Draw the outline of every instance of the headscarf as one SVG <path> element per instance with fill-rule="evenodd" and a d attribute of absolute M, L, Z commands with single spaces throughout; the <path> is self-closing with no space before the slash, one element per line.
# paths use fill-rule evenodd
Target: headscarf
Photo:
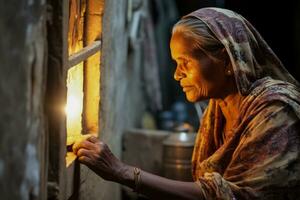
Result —
<path fill-rule="evenodd" d="M 279 59 L 253 26 L 244 18 L 240 15 L 230 10 L 218 8 L 204 8 L 193 12 L 188 15 L 184 16 L 184 18 L 190 17 L 194 17 L 202 20 L 222 43 L 226 49 L 231 61 L 238 89 L 241 94 L 246 94 L 254 81 L 267 76 L 269 76 L 274 79 L 286 81 L 298 85 L 300 85 L 285 68 Z"/>
<path fill-rule="evenodd" d="M 225 9 L 215 8 L 205 8 L 196 11 L 184 17 L 194 17 L 203 21 L 222 43 L 226 49 L 232 65 L 236 83 L 239 93 L 245 97 L 240 106 L 240 113 L 229 137 L 225 141 L 221 140 L 222 125 L 224 117 L 216 100 L 211 99 L 202 119 L 195 144 L 192 160 L 193 175 L 194 179 L 200 185 L 204 199 L 273 199 L 275 194 L 277 199 L 285 199 L 289 189 L 300 187 L 300 148 L 299 127 L 300 111 L 300 94 L 297 81 L 291 76 L 271 49 L 251 24 L 239 14 Z M 300 195 L 294 192 L 293 195 Z"/>

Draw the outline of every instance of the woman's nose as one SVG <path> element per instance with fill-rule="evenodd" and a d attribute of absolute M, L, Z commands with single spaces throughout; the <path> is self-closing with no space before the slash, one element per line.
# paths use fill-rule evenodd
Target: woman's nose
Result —
<path fill-rule="evenodd" d="M 176 81 L 180 81 L 184 76 L 183 72 L 177 67 L 174 74 L 174 78 Z"/>

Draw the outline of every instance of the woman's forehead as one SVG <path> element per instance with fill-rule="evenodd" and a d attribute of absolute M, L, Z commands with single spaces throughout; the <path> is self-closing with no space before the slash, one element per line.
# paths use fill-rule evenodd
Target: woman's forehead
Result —
<path fill-rule="evenodd" d="M 175 56 L 176 58 L 176 54 L 178 56 L 179 54 L 183 56 L 186 55 L 186 56 L 191 54 L 193 50 L 193 40 L 182 36 L 182 34 L 173 34 L 171 40 L 170 45 L 172 56 Z"/>
<path fill-rule="evenodd" d="M 196 48 L 196 45 L 193 43 L 197 42 L 195 40 L 180 36 L 172 36 L 171 43 L 170 42 L 171 54 L 173 59 L 185 58 L 186 57 L 195 58 L 199 58 L 206 55 L 201 48 Z"/>

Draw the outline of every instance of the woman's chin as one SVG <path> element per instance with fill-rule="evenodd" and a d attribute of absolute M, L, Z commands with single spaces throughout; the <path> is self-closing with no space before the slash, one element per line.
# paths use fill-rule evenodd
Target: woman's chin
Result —
<path fill-rule="evenodd" d="M 186 94 L 186 98 L 189 102 L 193 103 L 204 100 L 209 99 L 209 98 L 205 96 L 191 95 L 187 93 Z"/>
<path fill-rule="evenodd" d="M 186 98 L 189 102 L 194 103 L 198 101 L 198 98 L 196 96 L 192 95 L 190 95 L 186 93 Z"/>

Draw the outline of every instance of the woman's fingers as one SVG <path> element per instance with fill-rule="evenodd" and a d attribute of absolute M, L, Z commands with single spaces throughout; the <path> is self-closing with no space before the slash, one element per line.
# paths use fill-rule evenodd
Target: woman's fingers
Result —
<path fill-rule="evenodd" d="M 79 157 L 78 158 L 79 162 L 80 162 L 88 166 L 90 165 L 91 162 L 92 164 L 92 161 L 89 157 L 85 156 L 81 156 Z"/>
<path fill-rule="evenodd" d="M 94 143 L 99 142 L 98 138 L 93 135 L 92 135 L 86 139 L 88 140 L 86 141 L 91 141 L 89 142 Z"/>
<path fill-rule="evenodd" d="M 78 151 L 81 147 L 82 148 L 89 149 L 90 150 L 95 148 L 95 145 L 92 143 L 88 141 L 84 141 L 76 143 L 73 145 L 73 151 L 76 155 Z"/>
<path fill-rule="evenodd" d="M 86 135 L 81 135 L 81 137 L 75 140 L 75 141 L 72 148 L 74 153 L 76 154 L 79 148 L 84 147 L 84 148 L 88 148 L 89 149 L 93 147 L 89 146 L 88 145 L 90 144 L 84 142 L 88 140 L 87 139 L 91 137 L 95 137 L 96 139 L 95 134 L 84 134 Z M 95 143 L 90 141 L 89 141 L 89 143 Z M 94 139 L 93 140 L 94 142 Z"/>
<path fill-rule="evenodd" d="M 77 152 L 77 156 L 79 157 L 83 156 L 90 157 L 90 156 L 93 152 L 89 150 L 84 148 L 80 148 Z"/>
<path fill-rule="evenodd" d="M 123 165 L 122 164 L 120 160 L 116 158 L 110 150 L 108 146 L 108 145 L 101 141 L 97 138 L 93 136 L 91 136 L 82 141 L 75 143 L 73 147 L 74 152 L 78 157 L 78 161 L 81 163 L 86 165 L 92 170 L 106 180 L 119 180 L 119 172 Z"/>

